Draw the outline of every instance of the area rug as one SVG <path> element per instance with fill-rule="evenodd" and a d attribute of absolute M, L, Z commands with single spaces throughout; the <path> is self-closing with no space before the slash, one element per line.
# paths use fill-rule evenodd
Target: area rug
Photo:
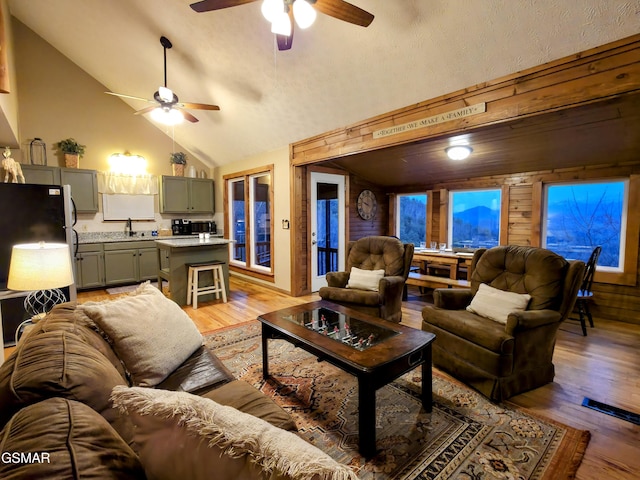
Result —
<path fill-rule="evenodd" d="M 420 401 L 420 369 L 411 372 L 377 391 L 376 425 L 377 455 L 368 461 L 358 454 L 357 379 L 326 362 L 318 362 L 315 357 L 283 340 L 269 340 L 269 366 L 272 377 L 267 382 L 262 379 L 261 327 L 259 322 L 254 321 L 206 334 L 205 342 L 237 377 L 255 386 L 290 413 L 295 420 L 301 436 L 327 453 L 336 460 L 351 467 L 363 479 L 467 479 L 471 480 L 504 479 L 508 480 L 573 478 L 589 441 L 589 433 L 534 416 L 512 405 L 495 405 L 479 394 L 441 372 L 433 370 L 434 411 L 429 414 L 422 409 Z"/>

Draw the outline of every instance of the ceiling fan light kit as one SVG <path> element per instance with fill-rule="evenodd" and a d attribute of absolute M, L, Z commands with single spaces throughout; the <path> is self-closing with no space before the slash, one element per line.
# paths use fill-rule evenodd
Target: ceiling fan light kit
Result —
<path fill-rule="evenodd" d="M 282 0 L 263 0 L 261 7 L 261 11 L 265 19 L 271 23 L 273 23 L 277 15 L 284 12 L 284 5 Z"/>
<path fill-rule="evenodd" d="M 284 12 L 279 12 L 274 18 L 271 24 L 271 29 L 272 33 L 289 37 L 292 32 L 292 25 L 289 18 L 288 14 Z"/>
<path fill-rule="evenodd" d="M 134 114 L 139 115 L 150 113 L 153 120 L 166 125 L 172 126 L 183 122 L 185 119 L 192 123 L 198 122 L 197 118 L 183 109 L 220 110 L 220 108 L 216 105 L 197 103 L 180 103 L 178 97 L 172 90 L 167 87 L 167 49 L 172 48 L 172 44 L 168 38 L 161 36 L 160 41 L 163 48 L 164 60 L 164 86 L 160 86 L 153 96 L 154 100 L 112 92 L 105 92 L 105 93 L 123 98 L 127 98 L 154 104 L 154 105 L 136 111 Z"/>
<path fill-rule="evenodd" d="M 293 4 L 293 13 L 295 21 L 299 28 L 304 29 L 308 28 L 314 23 L 317 16 L 316 10 L 312 6 L 307 0 L 295 0 Z"/>
<path fill-rule="evenodd" d="M 306 29 L 314 23 L 318 11 L 335 18 L 356 25 L 366 27 L 370 25 L 374 18 L 372 14 L 343 0 L 262 0 L 261 10 L 263 15 L 272 25 L 271 31 L 277 35 L 278 50 L 287 50 L 291 48 L 293 39 L 293 19 L 300 29 Z M 200 13 L 232 7 L 254 2 L 259 0 L 202 0 L 190 5 L 193 10 Z"/>
<path fill-rule="evenodd" d="M 171 126 L 179 124 L 184 121 L 184 117 L 180 111 L 171 108 L 157 107 L 151 111 L 151 118 L 156 121 L 165 125 Z"/>

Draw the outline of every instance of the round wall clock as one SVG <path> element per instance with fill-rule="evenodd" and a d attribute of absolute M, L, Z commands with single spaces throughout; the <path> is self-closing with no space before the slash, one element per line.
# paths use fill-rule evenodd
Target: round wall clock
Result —
<path fill-rule="evenodd" d="M 377 200 L 375 194 L 371 190 L 365 189 L 359 195 L 357 201 L 357 210 L 358 214 L 362 219 L 366 220 L 370 220 L 375 216 L 377 209 Z"/>

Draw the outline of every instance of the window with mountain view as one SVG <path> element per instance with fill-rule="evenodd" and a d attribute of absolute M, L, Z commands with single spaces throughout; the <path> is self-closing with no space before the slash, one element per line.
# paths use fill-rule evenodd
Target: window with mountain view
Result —
<path fill-rule="evenodd" d="M 455 191 L 450 192 L 449 227 L 449 248 L 489 248 L 499 245 L 501 196 L 501 189 L 485 190 Z"/>
<path fill-rule="evenodd" d="M 597 246 L 602 246 L 602 251 L 598 261 L 598 267 L 623 268 L 623 245 L 626 207 L 624 202 L 627 197 L 628 181 L 593 182 L 585 182 L 557 185 L 547 185 L 545 191 L 545 210 L 543 232 L 543 240 L 544 246 L 568 259 L 575 259 L 587 261 L 593 249 Z"/>
<path fill-rule="evenodd" d="M 420 246 L 421 242 L 426 242 L 426 227 L 427 221 L 426 214 L 427 194 L 403 194 L 397 196 L 397 208 L 396 233 L 403 243 L 412 243 L 416 246 Z"/>

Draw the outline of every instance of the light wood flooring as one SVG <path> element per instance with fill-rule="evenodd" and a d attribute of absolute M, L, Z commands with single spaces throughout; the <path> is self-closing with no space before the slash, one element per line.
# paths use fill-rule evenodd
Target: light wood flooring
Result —
<path fill-rule="evenodd" d="M 579 324 L 573 321 L 564 322 L 558 336 L 554 358 L 556 376 L 553 383 L 512 398 L 511 402 L 549 419 L 591 432 L 591 440 L 576 478 L 586 480 L 640 479 L 640 426 L 613 417 L 581 406 L 584 396 L 640 414 L 640 326 L 621 322 L 614 322 L 595 319 L 595 328 L 589 328 L 587 337 L 582 336 Z M 183 309 L 203 333 L 252 320 L 260 314 L 319 299 L 315 294 L 299 297 L 293 297 L 252 283 L 231 278 L 231 293 L 228 303 L 215 302 L 201 303 L 197 311 L 188 306 Z M 416 288 L 410 287 L 408 301 L 403 303 L 403 324 L 420 329 L 422 307 L 431 301 L 430 295 L 421 295 Z M 80 293 L 78 301 L 99 300 L 114 297 L 101 290 Z"/>

